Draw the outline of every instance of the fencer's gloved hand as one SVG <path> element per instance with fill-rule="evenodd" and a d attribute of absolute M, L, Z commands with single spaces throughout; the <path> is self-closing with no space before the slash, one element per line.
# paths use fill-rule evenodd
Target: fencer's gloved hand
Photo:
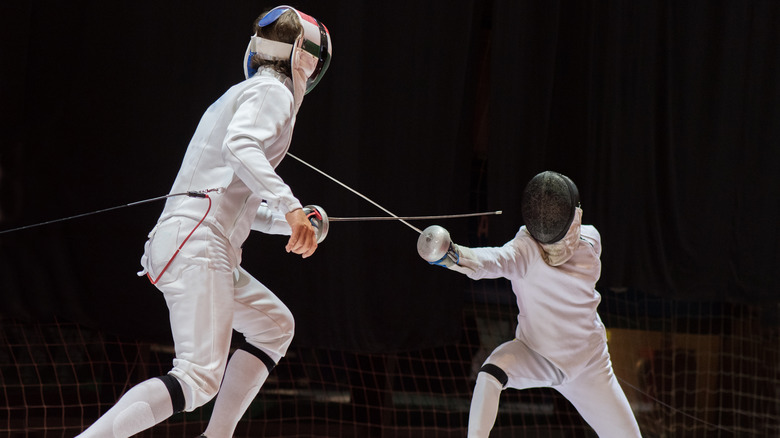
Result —
<path fill-rule="evenodd" d="M 447 230 L 442 227 L 433 225 L 422 231 L 418 239 L 417 246 L 419 255 L 430 264 L 445 267 L 468 275 L 474 273 L 476 268 L 480 266 L 473 253 L 468 247 L 457 245 L 451 242 L 450 236 Z"/>
<path fill-rule="evenodd" d="M 450 268 L 453 266 L 458 264 L 460 260 L 460 253 L 458 245 L 450 242 L 449 248 L 443 257 L 435 261 L 429 261 L 429 264 Z"/>
<path fill-rule="evenodd" d="M 433 225 L 423 230 L 418 238 L 417 245 L 418 254 L 425 260 L 430 263 L 443 262 L 451 246 L 451 239 L 448 231 L 441 226 Z"/>
<path fill-rule="evenodd" d="M 452 242 L 448 231 L 442 227 L 434 225 L 427 228 L 420 234 L 417 244 L 418 254 L 430 264 L 445 267 L 451 267 L 458 264 L 460 257 L 459 247 Z"/>

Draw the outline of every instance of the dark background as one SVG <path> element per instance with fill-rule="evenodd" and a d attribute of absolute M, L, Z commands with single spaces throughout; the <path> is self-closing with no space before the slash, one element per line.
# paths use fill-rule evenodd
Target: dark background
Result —
<path fill-rule="evenodd" d="M 502 246 L 522 224 L 519 201 L 524 184 L 535 174 L 548 168 L 567 174 L 580 186 L 585 221 L 601 230 L 604 252 L 600 289 L 639 291 L 673 299 L 776 304 L 780 207 L 780 105 L 780 3 L 773 1 L 491 1 L 299 1 L 291 4 L 323 21 L 331 32 L 334 49 L 332 66 L 300 110 L 291 152 L 401 216 L 503 210 L 504 214 L 480 219 L 439 221 L 459 244 Z M 230 86 L 243 79 L 241 64 L 253 19 L 274 3 L 251 1 L 125 1 L 5 1 L 0 8 L 0 97 L 2 132 L 0 158 L 0 231 L 121 205 L 167 194 L 200 114 Z M 284 252 L 285 237 L 253 234 L 244 248 L 244 266 L 279 295 L 297 315 L 297 345 L 368 351 L 408 350 L 446 344 L 458 338 L 461 309 L 469 279 L 427 264 L 416 255 L 416 232 L 397 222 L 332 223 L 329 235 L 312 258 L 304 260 Z M 63 318 L 118 333 L 159 340 L 169 339 L 167 308 L 153 285 L 135 275 L 145 239 L 163 206 L 159 201 L 0 235 L 0 314 L 41 320 Z M 321 204 L 331 216 L 377 216 L 382 211 L 289 157 L 276 169 L 304 204 Z"/>

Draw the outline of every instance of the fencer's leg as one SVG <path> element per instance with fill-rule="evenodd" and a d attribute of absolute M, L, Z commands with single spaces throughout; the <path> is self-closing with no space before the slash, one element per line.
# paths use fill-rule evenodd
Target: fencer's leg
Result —
<path fill-rule="evenodd" d="M 497 366 L 490 364 L 485 364 L 477 375 L 477 382 L 474 386 L 474 394 L 471 398 L 471 407 L 469 410 L 469 415 L 468 438 L 487 438 L 489 435 L 498 414 L 498 403 L 501 396 L 501 392 L 504 388 L 508 379 L 506 373 Z"/>
<path fill-rule="evenodd" d="M 191 238 L 156 285 L 162 292 L 169 310 L 169 316 L 175 351 L 172 370 L 168 373 L 181 380 L 186 399 L 185 410 L 191 411 L 207 403 L 217 394 L 228 360 L 232 335 L 233 313 L 233 267 L 236 257 L 225 238 L 215 233 L 211 228 L 203 226 L 196 229 Z M 156 252 L 170 254 L 170 244 L 165 244 Z M 191 230 L 194 225 L 184 224 L 180 229 Z M 169 259 L 167 255 L 160 264 L 167 263 Z"/>
<path fill-rule="evenodd" d="M 641 438 L 641 433 L 630 405 L 614 374 L 606 345 L 597 353 L 584 370 L 576 379 L 554 388 L 570 401 L 584 419 L 594 430 L 600 438 Z"/>
<path fill-rule="evenodd" d="M 184 409 L 185 401 L 180 382 L 170 374 L 157 378 L 153 378 L 140 383 L 125 393 L 115 405 L 86 430 L 80 434 L 78 438 L 124 438 L 129 437 L 149 428 Z"/>
<path fill-rule="evenodd" d="M 468 426 L 468 438 L 484 438 L 488 437 L 493 426 L 497 415 L 501 392 L 504 388 L 508 379 L 506 373 L 497 366 L 490 364 L 485 364 L 478 374 L 471 402 Z"/>
<path fill-rule="evenodd" d="M 501 390 L 505 388 L 523 389 L 537 387 L 546 387 L 560 384 L 564 377 L 563 373 L 548 360 L 531 349 L 522 341 L 515 339 L 499 345 L 491 354 L 478 374 L 469 417 L 468 437 L 488 437 L 496 418 Z"/>
<path fill-rule="evenodd" d="M 237 424 L 276 364 L 267 354 L 253 346 L 246 344 L 235 351 L 227 366 L 226 373 L 217 397 L 212 415 L 204 435 L 210 438 L 228 438 L 232 437 Z"/>
<path fill-rule="evenodd" d="M 239 266 L 236 272 L 237 277 L 234 284 L 233 328 L 244 336 L 247 342 L 261 349 L 277 363 L 285 355 L 294 336 L 295 322 L 292 313 L 278 297 L 264 285 Z"/>
<path fill-rule="evenodd" d="M 257 394 L 273 368 L 286 353 L 294 335 L 294 318 L 288 308 L 271 291 L 239 266 L 235 272 L 234 291 L 233 328 L 245 336 L 246 344 L 236 350 L 229 362 L 223 382 L 217 397 L 214 410 L 204 435 L 211 438 L 231 437 L 239 420 Z"/>

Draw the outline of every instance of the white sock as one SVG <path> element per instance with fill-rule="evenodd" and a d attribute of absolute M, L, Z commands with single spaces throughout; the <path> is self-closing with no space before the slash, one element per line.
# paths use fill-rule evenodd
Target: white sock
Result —
<path fill-rule="evenodd" d="M 269 371 L 262 361 L 247 351 L 238 348 L 232 356 L 228 364 L 222 384 L 217 396 L 213 412 L 206 430 L 204 434 L 209 438 L 231 438 L 238 422 L 250 404 L 269 375 Z"/>
<path fill-rule="evenodd" d="M 140 383 L 124 394 L 117 403 L 86 430 L 80 434 L 77 438 L 127 438 L 153 426 L 171 416 L 173 412 L 171 397 L 164 383 L 159 378 L 153 378 Z"/>
<path fill-rule="evenodd" d="M 468 438 L 486 438 L 488 437 L 496 419 L 502 387 L 501 383 L 493 376 L 484 372 L 479 372 L 477 378 L 473 394 L 470 408 L 468 428 Z"/>

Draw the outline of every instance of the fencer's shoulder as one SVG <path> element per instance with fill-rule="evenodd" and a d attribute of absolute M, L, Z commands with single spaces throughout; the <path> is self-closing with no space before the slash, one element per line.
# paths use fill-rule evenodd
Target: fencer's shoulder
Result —
<path fill-rule="evenodd" d="M 520 227 L 513 240 L 518 241 L 526 242 L 530 240 L 531 241 L 533 241 L 533 238 L 527 230 L 527 227 L 524 225 Z"/>
<path fill-rule="evenodd" d="M 233 86 L 236 103 L 239 108 L 245 108 L 252 111 L 266 111 L 269 109 L 274 109 L 279 112 L 292 114 L 294 109 L 294 99 L 293 95 L 285 85 L 275 78 L 256 74 L 256 75 Z"/>
<path fill-rule="evenodd" d="M 584 225 L 584 223 L 581 227 L 581 235 L 592 239 L 600 241 L 601 239 L 600 234 L 596 227 L 592 225 Z"/>
<path fill-rule="evenodd" d="M 265 90 L 269 92 L 280 93 L 288 96 L 292 99 L 293 94 L 287 86 L 275 77 L 266 75 L 258 75 L 244 81 L 248 90 Z"/>
<path fill-rule="evenodd" d="M 582 225 L 580 232 L 581 239 L 583 239 L 587 242 L 593 247 L 597 254 L 601 254 L 601 239 L 600 234 L 596 227 L 591 225 Z"/>
<path fill-rule="evenodd" d="M 248 95 L 262 95 L 272 98 L 293 101 L 293 94 L 289 87 L 278 78 L 272 75 L 259 73 L 233 86 L 233 88 L 237 88 L 241 94 Z"/>
<path fill-rule="evenodd" d="M 524 248 L 530 250 L 538 250 L 538 243 L 531 235 L 524 224 L 518 231 L 513 239 L 510 243 L 519 248 Z"/>

